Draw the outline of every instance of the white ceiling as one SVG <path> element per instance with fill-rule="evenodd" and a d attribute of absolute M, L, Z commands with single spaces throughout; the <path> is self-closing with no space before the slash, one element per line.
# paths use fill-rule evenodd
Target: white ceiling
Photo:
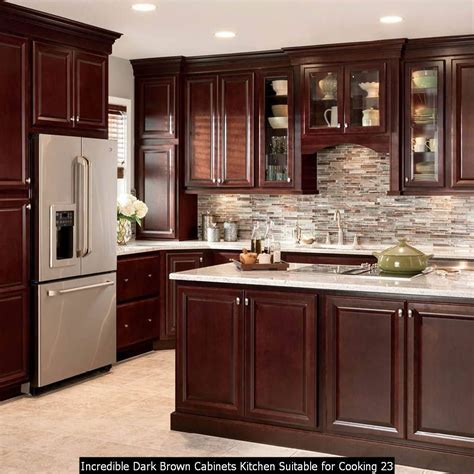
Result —
<path fill-rule="evenodd" d="M 113 55 L 128 59 L 180 55 L 197 55 L 275 49 L 287 46 L 311 45 L 403 37 L 423 37 L 474 33 L 474 0 L 245 0 L 12 0 L 15 3 L 123 33 L 123 37 L 114 44 Z M 150 13 L 141 13 L 130 10 L 131 4 L 146 1 L 156 3 L 157 9 Z M 381 25 L 378 18 L 384 15 L 400 15 L 405 19 L 401 24 Z M 225 29 L 237 32 L 235 39 L 215 39 L 214 32 Z"/>

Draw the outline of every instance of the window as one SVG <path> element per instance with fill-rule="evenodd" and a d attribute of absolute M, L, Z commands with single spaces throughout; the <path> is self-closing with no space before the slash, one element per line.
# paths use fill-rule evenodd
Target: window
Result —
<path fill-rule="evenodd" d="M 117 194 L 129 193 L 130 185 L 128 177 L 130 176 L 129 169 L 129 139 L 128 135 L 129 131 L 128 122 L 128 111 L 126 105 L 121 105 L 109 104 L 108 115 L 109 139 L 117 141 Z"/>

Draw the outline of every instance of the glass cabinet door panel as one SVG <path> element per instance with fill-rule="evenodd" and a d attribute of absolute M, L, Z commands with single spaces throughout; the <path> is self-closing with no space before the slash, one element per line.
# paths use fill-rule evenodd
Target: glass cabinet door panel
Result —
<path fill-rule="evenodd" d="M 340 133 L 342 129 L 343 115 L 343 109 L 342 105 L 343 97 L 341 69 L 335 68 L 331 70 L 324 68 L 309 68 L 306 72 L 306 102 L 307 110 L 305 111 L 306 129 L 324 132 Z"/>
<path fill-rule="evenodd" d="M 408 67 L 409 92 L 408 96 L 409 104 L 408 129 L 406 146 L 409 159 L 407 173 L 405 184 L 411 183 L 416 186 L 431 185 L 443 185 L 442 152 L 442 146 L 443 102 L 440 69 L 438 65 Z"/>
<path fill-rule="evenodd" d="M 372 68 L 348 69 L 347 75 L 348 99 L 346 102 L 346 121 L 345 128 L 361 128 L 357 132 L 368 131 L 373 131 L 374 128 L 380 128 L 383 124 L 384 113 L 383 106 L 383 92 L 384 94 L 382 68 Z"/>
<path fill-rule="evenodd" d="M 261 128 L 263 134 L 262 139 L 260 165 L 260 182 L 262 186 L 273 187 L 284 187 L 293 186 L 292 179 L 293 174 L 292 163 L 292 81 L 288 74 L 280 75 L 265 75 L 262 82 L 263 93 L 260 99 L 260 108 L 264 113 Z"/>

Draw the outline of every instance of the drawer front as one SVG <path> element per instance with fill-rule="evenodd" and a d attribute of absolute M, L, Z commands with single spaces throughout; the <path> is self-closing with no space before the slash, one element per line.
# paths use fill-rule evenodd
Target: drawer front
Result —
<path fill-rule="evenodd" d="M 119 303 L 145 297 L 159 294 L 160 281 L 159 270 L 159 256 L 154 256 L 150 257 L 144 257 L 133 259 L 119 260 L 117 274 L 117 298 Z"/>
<path fill-rule="evenodd" d="M 159 298 L 155 297 L 140 301 L 119 305 L 117 308 L 117 349 L 119 350 L 138 343 L 159 338 L 159 323 L 160 305 Z"/>

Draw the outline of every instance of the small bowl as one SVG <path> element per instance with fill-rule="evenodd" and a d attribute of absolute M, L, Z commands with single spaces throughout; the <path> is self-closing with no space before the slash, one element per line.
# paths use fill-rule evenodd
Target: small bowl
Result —
<path fill-rule="evenodd" d="M 277 96 L 284 96 L 288 95 L 288 81 L 286 80 L 273 80 L 271 84 Z"/>
<path fill-rule="evenodd" d="M 437 76 L 434 70 L 422 70 L 420 71 L 416 71 L 412 73 L 412 80 L 415 86 L 416 87 L 421 89 L 436 88 L 437 86 Z"/>
<path fill-rule="evenodd" d="M 379 95 L 379 82 L 366 82 L 362 83 L 359 83 L 359 87 L 363 90 L 367 92 L 367 97 L 370 98 L 377 98 Z"/>
<path fill-rule="evenodd" d="M 282 105 L 273 105 L 272 108 L 272 112 L 275 117 L 288 117 L 288 105 L 284 104 L 280 104 Z"/>
<path fill-rule="evenodd" d="M 288 117 L 269 117 L 268 119 L 270 124 L 273 129 L 287 129 L 288 127 Z"/>

